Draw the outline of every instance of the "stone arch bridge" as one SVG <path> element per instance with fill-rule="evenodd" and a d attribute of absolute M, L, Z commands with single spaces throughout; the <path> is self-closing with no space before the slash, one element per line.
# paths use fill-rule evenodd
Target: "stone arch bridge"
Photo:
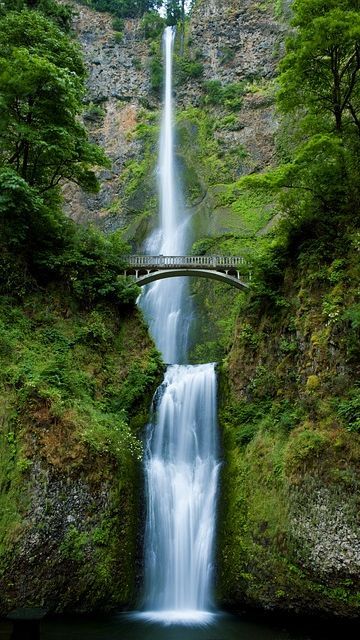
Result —
<path fill-rule="evenodd" d="M 184 276 L 199 277 L 214 279 L 226 283 L 239 289 L 244 290 L 248 288 L 251 277 L 248 264 L 244 258 L 239 256 L 165 256 L 131 255 L 126 257 L 127 265 L 124 270 L 126 276 L 135 276 L 135 281 L 140 287 L 157 280 L 172 277 Z"/>

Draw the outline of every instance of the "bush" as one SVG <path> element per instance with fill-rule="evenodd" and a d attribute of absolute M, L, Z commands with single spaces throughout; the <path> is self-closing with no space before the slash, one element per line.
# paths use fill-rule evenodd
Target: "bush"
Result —
<path fill-rule="evenodd" d="M 124 29 L 124 19 L 116 17 L 112 22 L 112 26 L 114 30 L 118 32 L 122 32 Z"/>
<path fill-rule="evenodd" d="M 84 228 L 72 226 L 70 237 L 64 249 L 56 255 L 43 251 L 36 257 L 36 265 L 48 278 L 61 279 L 69 283 L 69 286 L 78 299 L 88 306 L 102 300 L 118 305 L 134 304 L 139 291 L 137 285 L 130 283 L 123 274 L 124 260 L 123 256 L 128 248 L 117 232 L 110 236 L 105 236 L 94 228 Z"/>
<path fill-rule="evenodd" d="M 122 18 L 133 18 L 140 17 L 145 13 L 153 8 L 154 4 L 157 4 L 152 0 L 79 0 L 81 4 L 85 4 L 86 6 L 90 6 L 99 11 L 111 13 L 117 17 Z"/>
<path fill-rule="evenodd" d="M 105 112 L 103 108 L 98 104 L 95 104 L 92 102 L 88 104 L 83 116 L 86 121 L 95 122 L 102 120 L 105 116 Z"/>
<path fill-rule="evenodd" d="M 205 105 L 218 106 L 222 106 L 231 111 L 236 111 L 240 109 L 242 105 L 242 97 L 245 92 L 246 86 L 246 82 L 236 83 L 232 83 L 223 86 L 219 80 L 211 80 L 205 82 L 203 86 L 205 92 L 204 103 Z"/>
<path fill-rule="evenodd" d="M 144 15 L 141 22 L 141 26 L 144 32 L 145 39 L 154 39 L 159 37 L 163 30 L 165 25 L 165 20 L 156 12 L 149 12 Z"/>
<path fill-rule="evenodd" d="M 190 79 L 200 78 L 203 74 L 203 63 L 187 58 L 178 57 L 176 61 L 176 82 L 179 86 Z"/>
<path fill-rule="evenodd" d="M 329 447 L 329 440 L 327 435 L 318 431 L 307 429 L 305 429 L 298 433 L 294 432 L 294 436 L 289 441 L 286 447 L 285 459 L 286 461 L 286 467 L 289 472 L 299 472 L 303 467 L 306 464 L 317 461 L 323 455 L 325 450 Z"/>
<path fill-rule="evenodd" d="M 356 388 L 351 391 L 349 398 L 345 400 L 343 400 L 339 403 L 338 412 L 337 410 L 339 416 L 346 425 L 346 427 L 349 431 L 356 432 L 360 432 L 360 388 Z"/>
<path fill-rule="evenodd" d="M 150 81 L 152 90 L 156 92 L 160 92 L 163 84 L 163 69 L 162 64 L 160 58 L 158 56 L 151 58 L 150 65 Z"/>

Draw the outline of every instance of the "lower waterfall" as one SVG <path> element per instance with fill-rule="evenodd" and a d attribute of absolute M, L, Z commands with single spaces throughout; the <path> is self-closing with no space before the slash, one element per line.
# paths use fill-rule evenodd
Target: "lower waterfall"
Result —
<path fill-rule="evenodd" d="M 159 387 L 154 404 L 154 418 L 148 429 L 145 468 L 148 511 L 145 538 L 145 593 L 144 606 L 147 618 L 165 621 L 203 621 L 209 617 L 212 601 L 213 545 L 215 525 L 216 493 L 219 464 L 217 457 L 216 404 L 216 377 L 214 364 L 194 365 L 173 365 L 168 367 L 163 384 Z"/>

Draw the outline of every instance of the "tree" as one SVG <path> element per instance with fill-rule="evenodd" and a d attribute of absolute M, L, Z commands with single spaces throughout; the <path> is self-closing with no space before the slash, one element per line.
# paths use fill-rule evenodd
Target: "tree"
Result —
<path fill-rule="evenodd" d="M 293 7 L 295 15 L 293 22 L 296 30 L 288 42 L 287 53 L 281 65 L 279 103 L 281 109 L 286 112 L 301 107 L 318 116 L 330 116 L 334 129 L 339 133 L 350 124 L 360 132 L 360 0 L 295 0 Z"/>
<path fill-rule="evenodd" d="M 35 11 L 24 10 L 20 13 L 10 12 L 1 20 L 0 31 L 0 165 L 13 168 L 27 183 L 41 194 L 53 189 L 64 179 L 72 181 L 89 190 L 97 190 L 97 182 L 91 166 L 107 163 L 102 150 L 88 142 L 86 130 L 79 120 L 84 92 L 85 71 L 79 49 L 57 26 Z"/>
<path fill-rule="evenodd" d="M 175 25 L 180 21 L 184 22 L 185 12 L 185 4 L 184 0 L 165 0 L 166 17 L 168 25 Z"/>
<path fill-rule="evenodd" d="M 19 11 L 25 8 L 36 10 L 41 12 L 46 16 L 55 22 L 65 31 L 69 31 L 71 26 L 72 16 L 72 10 L 70 6 L 59 4 L 54 0 L 3 0 L 0 6 L 0 11 Z"/>
<path fill-rule="evenodd" d="M 91 4 L 96 10 L 103 11 L 107 11 L 112 13 L 118 17 L 125 18 L 133 18 L 142 17 L 147 12 L 158 8 L 163 5 L 163 0 L 91 0 Z"/>

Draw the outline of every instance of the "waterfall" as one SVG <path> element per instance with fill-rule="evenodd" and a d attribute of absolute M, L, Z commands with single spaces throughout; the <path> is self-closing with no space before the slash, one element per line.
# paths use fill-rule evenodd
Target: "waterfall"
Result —
<path fill-rule="evenodd" d="M 168 27 L 164 33 L 165 77 L 165 85 L 164 106 L 161 127 L 159 161 L 158 168 L 160 203 L 160 226 L 152 233 L 145 246 L 146 252 L 152 255 L 184 255 L 188 244 L 188 219 L 178 186 L 179 180 L 176 167 L 174 149 L 173 105 L 172 90 L 172 57 L 175 33 L 174 28 Z M 157 281 L 147 287 L 145 293 L 141 297 L 140 305 L 149 324 L 150 331 L 166 363 L 177 363 L 186 361 L 188 338 L 191 314 L 189 303 L 188 283 L 186 277 L 162 281 Z"/>
<path fill-rule="evenodd" d="M 163 385 L 159 389 L 158 406 L 154 416 L 154 423 L 149 426 L 145 464 L 147 488 L 148 509 L 145 540 L 145 607 L 150 618 L 167 621 L 203 621 L 212 605 L 211 586 L 213 562 L 214 511 L 219 466 L 214 454 L 217 448 L 216 435 L 216 384 L 214 364 L 196 365 L 173 365 L 168 367 Z"/>
<path fill-rule="evenodd" d="M 151 333 L 168 366 L 164 381 L 155 394 L 151 422 L 148 426 L 145 456 L 146 497 L 147 507 L 145 539 L 145 582 L 142 617 L 166 623 L 201 623 L 211 618 L 212 600 L 213 556 L 217 484 L 219 465 L 217 457 L 216 377 L 214 364 L 193 365 L 185 364 L 187 356 L 190 311 L 188 286 L 186 278 L 176 278 L 149 284 L 139 302 L 149 323 Z M 182 202 L 175 162 L 172 87 L 172 59 L 175 31 L 168 26 L 164 33 L 165 75 L 165 90 L 160 142 L 159 164 L 160 226 L 149 238 L 145 249 L 151 254 L 178 255 L 185 253 L 189 242 L 188 219 Z"/>

